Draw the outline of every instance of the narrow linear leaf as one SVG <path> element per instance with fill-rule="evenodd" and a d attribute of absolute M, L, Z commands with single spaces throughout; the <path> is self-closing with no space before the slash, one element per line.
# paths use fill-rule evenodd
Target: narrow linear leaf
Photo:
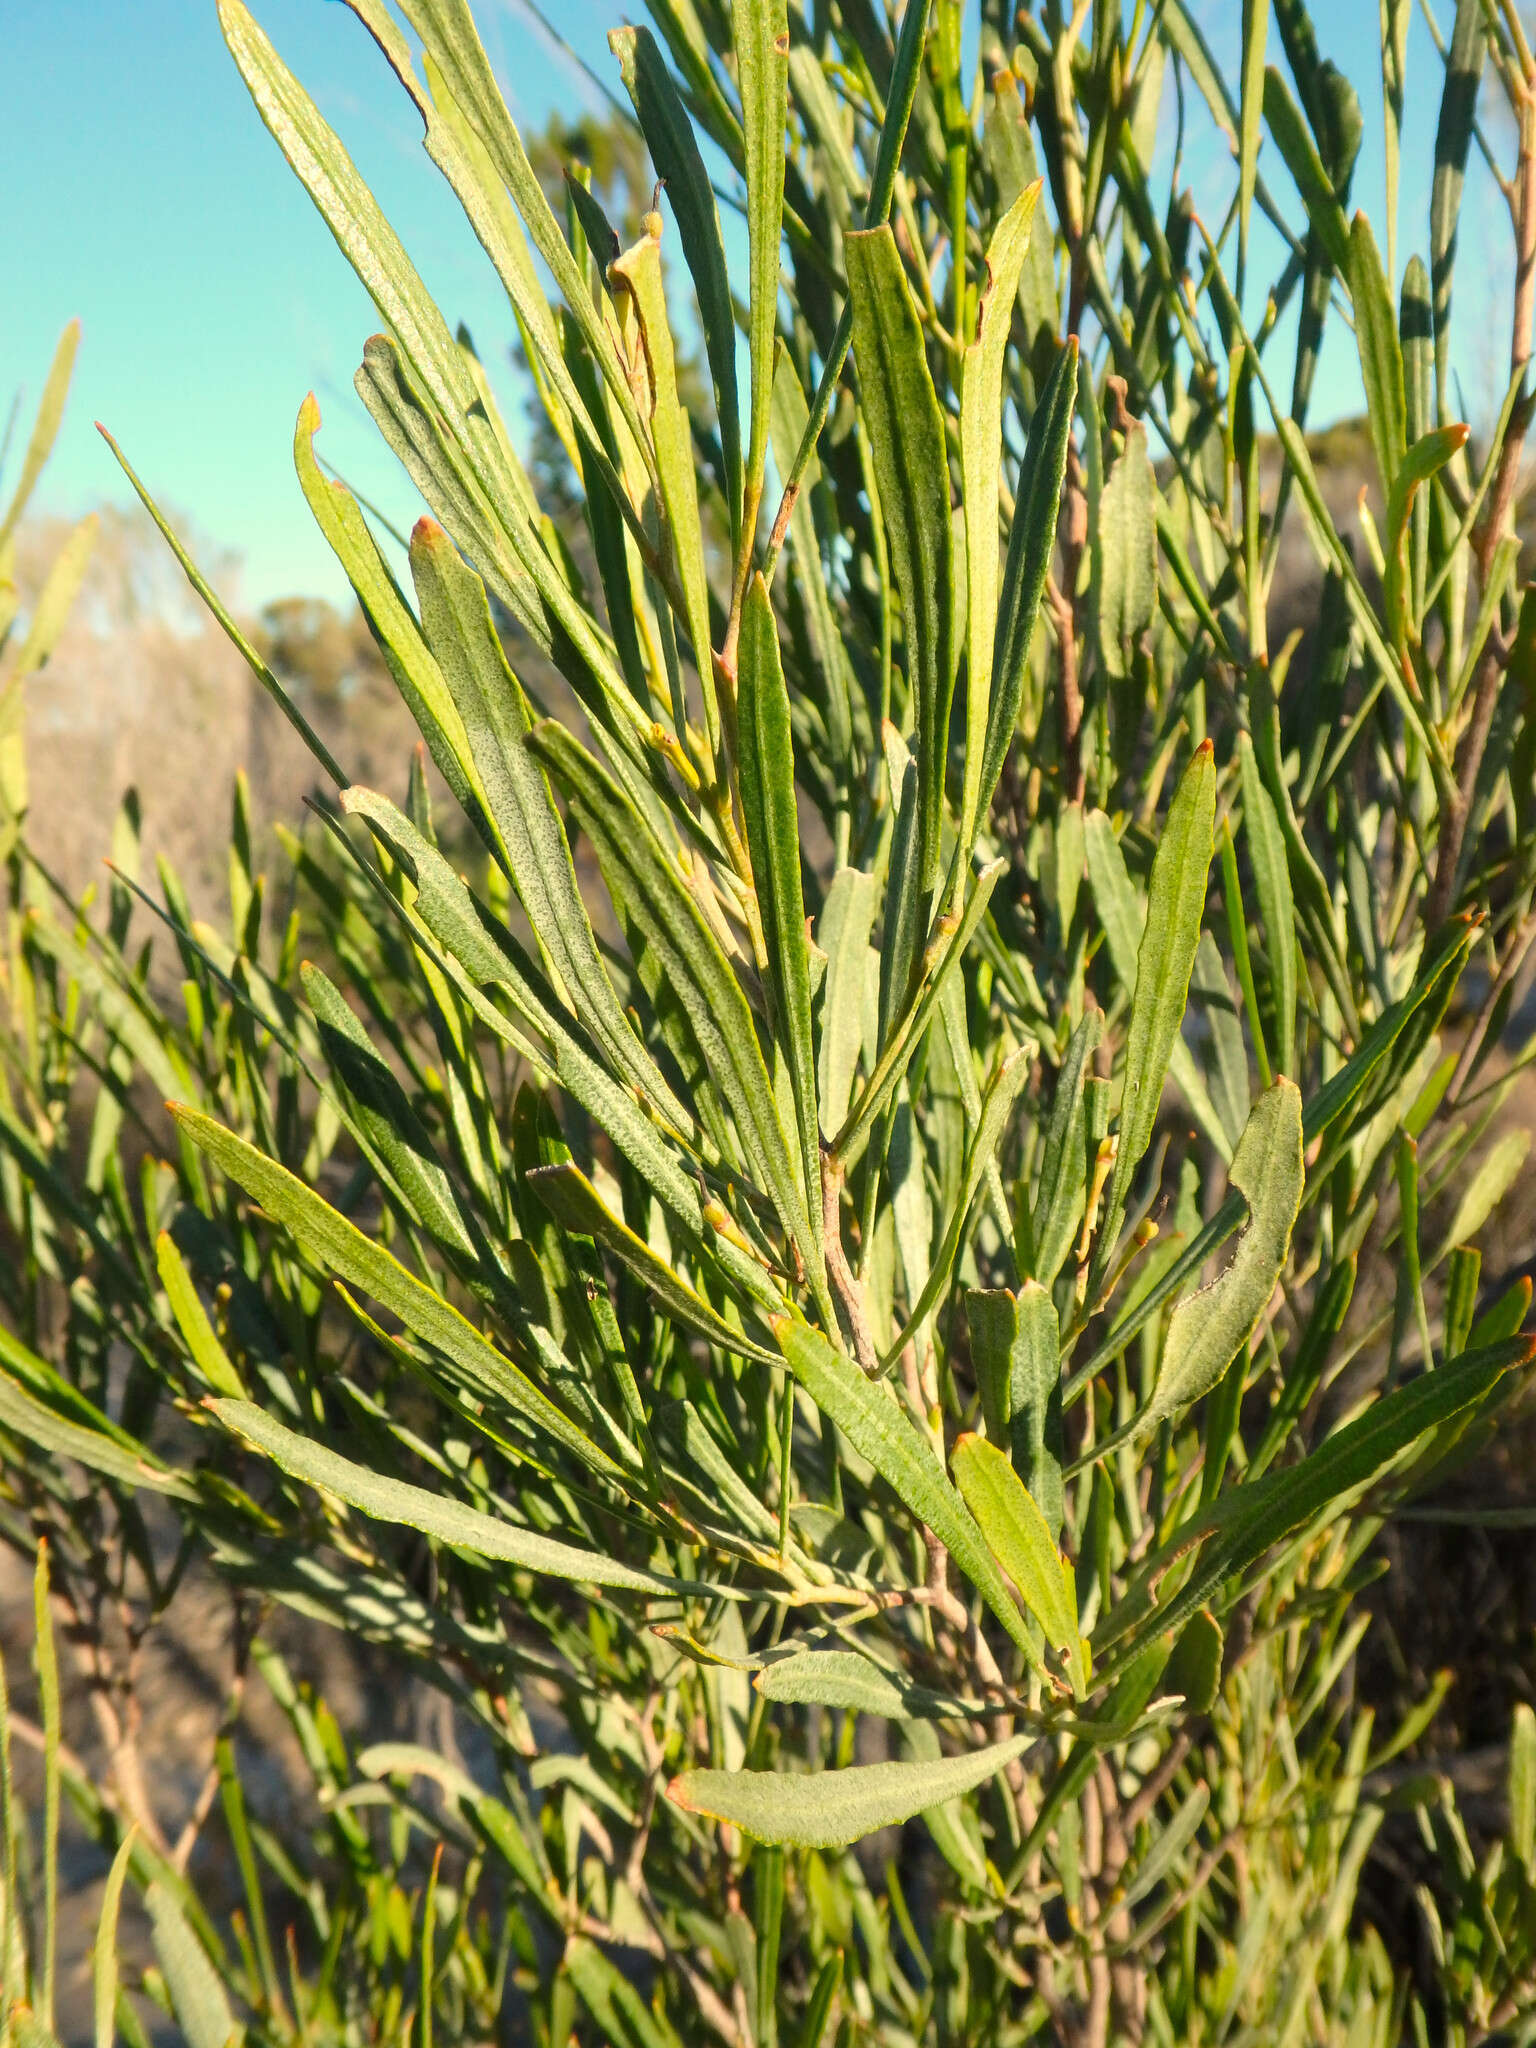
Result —
<path fill-rule="evenodd" d="M 1020 1477 L 1042 1513 L 1053 1542 L 1058 1541 L 1063 1517 L 1060 1333 L 1056 1308 L 1045 1285 L 1026 1279 L 1016 1296 L 1010 1290 L 971 1291 L 966 1298 L 973 1367 L 977 1377 L 989 1440 L 1007 1450 Z"/>
<path fill-rule="evenodd" d="M 201 1375 L 218 1394 L 245 1399 L 246 1390 L 214 1330 L 178 1247 L 168 1232 L 161 1232 L 157 1240 L 157 1266 L 174 1316 Z"/>
<path fill-rule="evenodd" d="M 746 474 L 743 549 L 751 546 L 767 453 L 780 282 L 780 256 L 784 194 L 788 84 L 789 28 L 786 0 L 735 0 L 730 17 L 741 101 L 750 267 L 748 336 L 751 384 L 749 443 Z"/>
<path fill-rule="evenodd" d="M 227 1429 L 245 1439 L 293 1478 L 337 1497 L 372 1519 L 413 1529 L 468 1553 L 579 1582 L 652 1593 L 672 1593 L 681 1589 L 678 1581 L 494 1518 L 442 1494 L 379 1475 L 292 1431 L 251 1403 L 217 1399 L 208 1404 Z"/>
<path fill-rule="evenodd" d="M 116 2016 L 119 1976 L 118 1947 L 118 1922 L 122 1892 L 137 1840 L 137 1824 L 129 1826 L 116 1852 L 103 1889 L 92 1957 L 94 2048 L 114 2048 L 117 2039 Z"/>
<path fill-rule="evenodd" d="M 961 386 L 961 471 L 966 530 L 967 616 L 967 685 L 965 766 L 960 835 L 962 846 L 971 846 L 977 821 L 991 693 L 998 592 L 998 514 L 1002 443 L 1003 375 L 1010 327 L 1041 188 L 1038 179 L 1020 192 L 998 223 L 986 255 L 987 275 L 978 306 L 976 341 L 965 350 Z"/>
<path fill-rule="evenodd" d="M 1227 1492 L 1215 1505 L 1144 1562 L 1131 1589 L 1095 1632 L 1098 1651 L 1135 1631 L 1139 1637 L 1113 1659 L 1117 1672 L 1138 1655 L 1141 1622 L 1160 1635 L 1181 1628 L 1194 1612 L 1209 1605 L 1223 1583 L 1246 1571 L 1275 1546 L 1321 1513 L 1343 1514 L 1353 1494 L 1386 1472 L 1406 1450 L 1441 1425 L 1483 1406 L 1508 1372 L 1527 1367 L 1536 1353 L 1536 1340 L 1513 1338 L 1463 1353 L 1460 1358 L 1391 1391 L 1299 1463 Z M 1169 1567 L 1193 1551 L 1200 1552 L 1191 1572 L 1168 1605 L 1157 1607 L 1157 1586 Z"/>
<path fill-rule="evenodd" d="M 736 330 L 717 204 L 689 115 L 650 29 L 627 27 L 609 32 L 609 44 L 618 60 L 621 78 L 633 105 L 654 166 L 678 222 L 684 256 L 693 277 L 705 347 L 712 377 L 734 541 L 741 524 L 743 487 L 742 455 L 735 359 Z"/>
<path fill-rule="evenodd" d="M 593 1238 L 622 1260 L 673 1315 L 728 1351 L 766 1363 L 778 1364 L 777 1355 L 725 1321 L 706 1300 L 603 1202 L 595 1187 L 572 1163 L 533 1168 L 525 1177 L 554 1216 L 569 1229 Z"/>
<path fill-rule="evenodd" d="M 1240 1348 L 1248 1342 L 1274 1292 L 1287 1255 L 1304 1188 L 1301 1095 L 1293 1082 L 1281 1077 L 1255 1103 L 1233 1156 L 1228 1179 L 1249 1201 L 1250 1221 L 1229 1267 L 1208 1286 L 1180 1300 L 1173 1312 L 1154 1391 L 1138 1427 L 1144 1431 L 1181 1410 L 1215 1388 Z"/>
<path fill-rule="evenodd" d="M 1001 1449 L 976 1435 L 964 1434 L 959 1439 L 950 1458 L 956 1481 L 986 1540 L 1067 1669 L 1076 1699 L 1086 1696 L 1090 1667 L 1087 1647 L 1079 1632 L 1076 1589 L 1072 1567 L 1060 1552 L 1041 1509 Z"/>
<path fill-rule="evenodd" d="M 193 1143 L 291 1233 L 304 1249 L 398 1317 L 415 1335 L 444 1352 L 480 1386 L 507 1402 L 598 1470 L 618 1478 L 621 1469 L 457 1311 L 292 1174 L 201 1111 L 173 1103 L 171 1112 Z"/>
<path fill-rule="evenodd" d="M 1101 1273 L 1113 1244 L 1133 1175 L 1150 1143 L 1170 1058 L 1182 1025 L 1198 942 L 1214 843 L 1216 776 L 1212 744 L 1205 740 L 1196 751 L 1170 807 L 1151 872 L 1146 926 L 1141 939 L 1127 1044 L 1117 1150 L 1106 1219 L 1095 1260 L 1095 1273 Z"/>
<path fill-rule="evenodd" d="M 607 874 L 624 877 L 626 902 L 666 970 L 672 992 L 684 1006 L 697 1044 L 732 1113 L 750 1170 L 773 1203 L 809 1272 L 819 1271 L 815 1242 L 749 1006 L 737 976 L 677 868 L 610 775 L 571 735 L 547 719 L 535 727 L 529 742 L 564 787 L 583 830 L 592 841 Z"/>
<path fill-rule="evenodd" d="M 1038 1653 L 1005 1581 L 972 1516 L 942 1468 L 932 1448 L 901 1409 L 886 1381 L 869 1381 L 857 1366 L 804 1321 L 788 1315 L 774 1318 L 774 1332 L 792 1372 L 822 1411 L 889 1483 L 907 1509 L 939 1537 L 1025 1655 L 1038 1664 Z"/>
<path fill-rule="evenodd" d="M 794 1095 L 808 1210 L 814 1239 L 820 1240 L 820 1154 L 815 1057 L 813 1048 L 810 981 L 790 707 L 770 599 L 762 575 L 755 575 L 747 593 L 738 651 L 738 773 L 749 852 L 761 915 L 776 1014 Z"/>
<path fill-rule="evenodd" d="M 891 229 L 885 225 L 845 236 L 853 339 L 875 472 L 897 585 L 902 598 L 912 700 L 915 706 L 919 782 L 919 876 L 924 893 L 931 892 L 938 878 L 949 721 L 954 679 L 954 567 L 948 460 L 943 418 L 926 360 L 922 328 Z"/>

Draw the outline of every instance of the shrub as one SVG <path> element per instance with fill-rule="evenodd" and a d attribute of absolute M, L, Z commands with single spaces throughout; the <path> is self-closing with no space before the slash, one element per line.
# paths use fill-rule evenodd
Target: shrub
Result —
<path fill-rule="evenodd" d="M 33 1448 L 14 1485 L 67 1608 L 112 1516 L 152 1608 L 167 1584 L 138 1530 L 143 1494 L 249 1608 L 276 1599 L 372 1641 L 452 1699 L 476 1766 L 397 1744 L 352 1758 L 324 1708 L 285 1692 L 334 1815 L 321 1889 L 264 1839 L 316 1949 L 278 1984 L 237 1788 L 229 1793 L 253 1936 L 241 1966 L 179 1898 L 164 1994 L 196 2041 L 186 1984 L 220 1960 L 254 2039 L 466 2038 L 857 2041 L 1479 2038 L 1531 2022 L 1536 1758 L 1528 1710 L 1509 1742 L 1507 1836 L 1476 1853 L 1437 1779 L 1391 1776 L 1437 1703 L 1402 1701 L 1386 1729 L 1348 1687 L 1382 1520 L 1488 1441 L 1523 1385 L 1529 1282 L 1483 1287 L 1476 1239 L 1523 1164 L 1526 1134 L 1498 1128 L 1524 1050 L 1503 1044 L 1533 957 L 1531 634 L 1515 530 L 1533 272 L 1518 271 L 1509 393 L 1481 447 L 1449 410 L 1457 213 L 1485 70 L 1521 116 L 1510 198 L 1519 252 L 1536 229 L 1532 65 L 1513 20 L 1463 0 L 1448 47 L 1428 240 L 1393 291 L 1404 9 L 1385 8 L 1389 259 L 1348 197 L 1362 115 L 1295 0 L 1272 10 L 1289 77 L 1264 64 L 1269 8 L 1247 9 L 1235 100 L 1181 5 L 983 20 L 975 82 L 953 0 L 905 11 L 664 0 L 613 49 L 665 201 L 620 234 L 573 165 L 560 217 L 546 199 L 461 2 L 356 0 L 501 280 L 584 530 L 549 523 L 468 337 L 454 336 L 336 137 L 238 0 L 222 0 L 225 35 L 259 110 L 380 308 L 356 386 L 429 510 L 410 536 L 408 598 L 360 504 L 319 466 L 315 401 L 299 412 L 297 472 L 469 836 L 449 858 L 421 763 L 401 809 L 316 745 L 327 856 L 297 845 L 331 970 L 303 967 L 244 870 L 227 951 L 168 899 L 189 993 L 172 1023 L 111 925 L 90 952 L 124 1056 L 175 1074 L 176 1162 L 114 1183 L 110 1226 L 69 1215 L 74 1305 L 125 1257 L 122 1391 L 105 1344 L 46 1363 L 41 1331 L 6 1346 L 4 1427 Z M 1351 536 L 1335 520 L 1305 429 L 1322 335 L 1347 316 L 1359 354 L 1376 487 Z M 1419 1978 L 1358 1884 L 1388 1801 L 1406 1805 L 1439 1866 Z M 1208 119 L 1232 140 L 1237 187 L 1214 239 L 1179 183 L 1150 173 L 1169 70 L 1182 125 Z M 1311 631 L 1271 641 L 1271 584 L 1288 519 L 1303 524 L 1320 568 Z M 67 1203 L 36 1161 L 13 1224 L 42 1272 Z M 714 416 L 680 398 L 673 320 L 701 343 Z M 1253 283 L 1264 215 L 1285 248 L 1271 291 Z M 745 217 L 735 293 L 716 189 Z M 87 967 L 49 984 L 60 1044 Z"/>

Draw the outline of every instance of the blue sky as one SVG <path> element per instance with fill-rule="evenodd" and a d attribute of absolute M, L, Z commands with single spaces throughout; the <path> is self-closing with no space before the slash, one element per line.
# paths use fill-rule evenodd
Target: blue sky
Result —
<path fill-rule="evenodd" d="M 378 317 L 261 123 L 223 44 L 213 0 L 24 0 L 6 13 L 9 94 L 0 136 L 0 250 L 9 301 L 0 331 L 0 396 L 21 384 L 36 394 L 62 322 L 78 313 L 85 329 L 70 410 L 43 494 L 44 507 L 73 513 L 127 492 L 91 421 L 101 417 L 161 500 L 176 507 L 215 548 L 242 554 L 246 603 L 295 592 L 342 598 L 345 587 L 300 498 L 289 451 L 299 401 L 313 387 L 326 417 L 320 447 L 356 486 L 407 522 L 418 508 L 352 393 L 351 375 Z M 364 30 L 337 0 L 253 0 L 254 13 L 353 153 L 451 320 L 466 319 L 486 360 L 503 363 L 511 322 L 497 282 L 420 144 L 420 123 Z M 595 106 L 598 97 L 517 0 L 478 0 L 476 17 L 516 118 L 527 128 Z M 1487 180 L 1472 180 L 1463 258 L 1463 371 L 1473 412 L 1503 397 L 1503 358 L 1496 320 L 1508 231 Z M 1338 0 L 1315 9 L 1321 46 L 1360 86 L 1368 132 L 1354 196 L 1379 223 L 1383 203 L 1377 0 Z M 1414 14 L 1398 260 L 1424 241 L 1440 66 L 1421 20 Z M 619 0 L 555 0 L 563 31 L 596 69 L 617 82 L 603 31 L 630 10 Z M 1218 224 L 1230 189 L 1230 162 L 1215 148 L 1186 154 L 1186 174 L 1209 226 Z M 1324 366 L 1315 413 L 1320 420 L 1358 407 L 1358 379 L 1344 338 Z M 1241 12 L 1236 0 L 1205 0 L 1195 8 L 1220 57 L 1233 58 Z M 1257 241 L 1254 274 L 1267 273 L 1274 250 Z M 1266 165 L 1278 194 L 1291 198 L 1283 169 Z M 501 384 L 516 409 L 510 372 Z"/>

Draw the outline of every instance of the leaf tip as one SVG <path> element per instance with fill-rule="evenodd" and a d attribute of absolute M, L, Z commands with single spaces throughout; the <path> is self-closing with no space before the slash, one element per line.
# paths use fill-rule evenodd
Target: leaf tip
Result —
<path fill-rule="evenodd" d="M 666 1796 L 668 1800 L 686 1812 L 695 1813 L 700 1812 L 688 1796 L 686 1781 L 689 1774 L 683 1773 L 675 1776 L 667 1783 Z"/>

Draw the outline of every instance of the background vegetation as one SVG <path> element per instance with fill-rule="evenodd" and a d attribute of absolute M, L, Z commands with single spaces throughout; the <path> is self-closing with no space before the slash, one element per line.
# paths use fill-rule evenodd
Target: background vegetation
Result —
<path fill-rule="evenodd" d="M 309 823 L 278 745 L 237 785 L 224 874 L 185 877 L 126 800 L 103 880 L 71 886 L 33 816 L 23 708 L 69 620 L 98 530 L 16 538 L 65 397 L 68 331 L 4 523 L 5 1058 L 0 1099 L 0 1531 L 29 1578 L 27 1644 L 4 1702 L 4 2024 L 14 2042 L 856 2041 L 1457 2042 L 1536 2038 L 1536 1739 L 1529 1577 L 1528 1242 L 1508 1200 L 1526 1162 L 1536 928 L 1536 661 L 1517 521 L 1536 272 L 1536 67 L 1513 9 L 1464 0 L 1446 26 L 1430 218 L 1396 217 L 1406 9 L 1382 7 L 1387 216 L 1349 215 L 1362 116 L 1297 0 L 1245 5 L 1241 73 L 1224 81 L 1182 5 L 963 10 L 656 0 L 652 29 L 617 31 L 613 124 L 523 147 L 459 0 L 356 0 L 501 279 L 538 408 L 531 437 L 507 430 L 471 341 L 436 308 L 343 148 L 239 0 L 222 0 L 225 37 L 263 118 L 379 305 L 357 389 L 428 510 L 393 539 L 319 460 L 314 399 L 298 412 L 298 479 L 357 593 L 362 631 L 293 607 L 242 628 L 131 468 L 147 513 L 274 710 L 311 758 Z M 1460 197 L 1471 150 L 1487 153 L 1509 206 L 1513 317 L 1506 394 L 1474 440 L 1449 375 Z M 1318 349 L 1336 327 L 1357 351 L 1367 410 L 1357 431 L 1307 436 Z M 94 1847 L 105 1882 L 80 1971 L 60 1899 Z M 1231 189 L 1191 195 L 1180 168 L 1197 124 L 1230 141 Z M 205 1706 L 167 1739 L 163 1659 L 190 1645 Z M 167 749 L 155 765 L 167 817 L 209 762 Z M 1258 218 L 1279 233 L 1280 273 L 1255 275 Z M 135 657 L 165 683 L 172 639 L 145 633 Z M 1162 121 L 1178 123 L 1167 183 L 1149 173 Z"/>

